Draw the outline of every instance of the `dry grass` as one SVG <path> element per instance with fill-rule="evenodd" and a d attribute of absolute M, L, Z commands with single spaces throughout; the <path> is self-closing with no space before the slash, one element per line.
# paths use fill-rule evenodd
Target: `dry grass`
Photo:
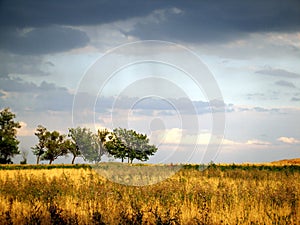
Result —
<path fill-rule="evenodd" d="M 300 158 L 296 158 L 292 159 L 285 159 L 277 161 L 272 162 L 272 164 L 279 165 L 300 165 Z"/>
<path fill-rule="evenodd" d="M 300 170 L 287 170 L 276 171 L 252 169 L 244 170 L 239 168 L 222 170 L 216 166 L 203 171 L 192 169 L 184 169 L 168 179 L 153 185 L 136 187 L 117 184 L 107 180 L 93 170 L 87 169 L 73 169 L 7 170 L 0 171 L 0 224 L 300 224 Z"/>

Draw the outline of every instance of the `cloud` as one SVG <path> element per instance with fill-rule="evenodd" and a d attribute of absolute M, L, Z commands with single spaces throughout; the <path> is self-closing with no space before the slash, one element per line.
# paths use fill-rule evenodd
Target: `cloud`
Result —
<path fill-rule="evenodd" d="M 261 70 L 256 71 L 255 73 L 277 77 L 290 78 L 300 78 L 300 75 L 296 73 L 281 69 L 272 69 L 270 66 L 269 68 Z"/>
<path fill-rule="evenodd" d="M 71 2 L 66 0 L 58 1 L 41 2 L 37 1 L 5 0 L 1 2 L 0 15 L 0 26 L 4 27 L 31 28 L 38 28 L 56 26 L 89 26 L 105 24 L 137 18 L 139 19 L 131 31 L 123 31 L 124 35 L 132 35 L 142 39 L 159 39 L 201 43 L 212 42 L 226 42 L 230 40 L 235 40 L 250 33 L 261 32 L 270 32 L 275 31 L 294 32 L 300 29 L 300 3 L 296 0 L 292 0 L 286 1 L 284 6 L 280 0 L 266 1 L 247 1 L 230 0 L 225 2 L 221 1 L 198 1 L 188 0 L 183 2 L 179 0 L 165 1 L 156 1 L 152 2 L 136 0 L 125 2 L 121 0 L 101 1 L 94 0 L 86 1 L 82 1 L 76 0 Z M 41 53 L 40 49 L 35 50 Z M 25 47 L 21 48 L 25 52 Z M 75 35 L 75 39 L 79 37 Z"/>
<path fill-rule="evenodd" d="M 60 87 L 55 85 L 55 84 L 44 81 L 39 85 L 31 82 L 26 82 L 20 78 L 9 78 L 4 77 L 0 79 L 0 88 L 1 92 L 5 94 L 1 99 L 1 105 L 8 105 L 13 108 L 20 110 L 40 111 L 45 110 L 63 111 L 72 109 L 73 98 L 73 94 L 69 93 L 68 89 L 64 87 Z"/>
<path fill-rule="evenodd" d="M 175 13 L 171 11 L 171 7 L 166 7 L 161 12 L 164 16 L 158 15 L 156 20 L 150 21 L 146 19 L 139 22 L 132 31 L 128 32 L 128 34 L 144 39 L 159 39 L 197 43 L 221 42 L 223 43 L 238 39 L 254 32 L 293 31 L 299 30 L 300 23 L 291 20 L 299 19 L 299 4 L 295 1 L 289 1 L 287 5 L 283 9 L 279 1 L 267 1 L 263 3 L 257 2 L 244 1 L 242 2 L 233 0 L 214 4 L 213 2 L 199 1 L 197 3 L 190 1 L 184 2 L 173 1 L 173 6 L 180 10 L 180 13 Z M 287 9 L 292 17 L 288 19 L 284 16 Z M 280 21 L 280 23 L 274 23 L 274 21 Z M 298 7 L 297 9 L 292 7 Z"/>
<path fill-rule="evenodd" d="M 280 81 L 275 82 L 276 85 L 286 87 L 292 88 L 296 88 L 296 86 L 291 82 L 282 80 L 278 80 Z"/>
<path fill-rule="evenodd" d="M 121 0 L 103 1 L 93 0 L 85 1 L 75 0 L 71 2 L 67 0 L 57 1 L 58 0 L 41 2 L 32 0 L 26 2 L 19 0 L 5 0 L 1 2 L 0 15 L 0 25 L 4 26 L 27 27 L 39 27 L 53 25 L 91 25 L 107 23 L 119 20 L 124 20 L 133 17 L 144 15 L 157 8 L 163 7 L 172 3 L 156 2 L 149 4 L 145 1 L 133 0 L 129 2 L 125 2 Z"/>
<path fill-rule="evenodd" d="M 0 90 L 2 90 L 6 92 L 18 92 L 20 93 L 25 92 L 29 93 L 38 92 L 43 92 L 56 90 L 60 89 L 61 90 L 67 90 L 66 88 L 58 87 L 55 84 L 44 81 L 39 85 L 34 84 L 36 83 L 31 82 L 27 82 L 20 78 L 3 77 L 1 78 L 0 76 Z"/>
<path fill-rule="evenodd" d="M 279 137 L 277 140 L 284 143 L 291 144 L 295 144 L 300 143 L 300 141 L 292 137 L 286 137 L 282 136 L 284 137 Z"/>
<path fill-rule="evenodd" d="M 0 91 L 0 98 L 4 97 L 5 96 L 5 92 L 4 91 Z"/>
<path fill-rule="evenodd" d="M 109 97 L 103 97 L 97 100 L 96 109 L 99 112 L 103 111 L 103 109 L 111 110 L 112 109 L 130 109 L 134 110 L 138 113 L 142 114 L 151 112 L 159 113 L 170 115 L 174 115 L 174 113 L 185 114 L 205 114 L 213 112 L 224 112 L 226 107 L 225 103 L 221 101 L 217 100 L 213 100 L 208 102 L 202 101 L 193 101 L 187 98 L 164 98 L 166 99 L 155 98 L 155 97 L 143 99 L 139 102 L 139 98 L 134 97 L 122 96 L 117 97 L 119 98 Z"/>
<path fill-rule="evenodd" d="M 26 122 L 22 121 L 18 122 L 20 123 L 21 127 L 18 131 L 17 135 L 20 136 L 32 136 L 34 134 L 35 130 L 33 129 L 28 128 L 28 126 Z"/>
<path fill-rule="evenodd" d="M 198 134 L 191 134 L 186 130 L 185 130 L 178 128 L 170 128 L 172 129 L 158 130 L 152 132 L 151 136 L 151 140 L 165 144 L 176 145 L 206 145 L 211 144 L 232 145 L 238 145 L 242 143 L 234 141 L 233 140 L 225 139 L 226 138 L 222 139 L 216 138 L 218 139 L 212 139 L 212 134 L 209 132 L 201 132 Z"/>
<path fill-rule="evenodd" d="M 7 54 L 9 53 L 0 52 L 0 59 L 1 63 L 0 70 L 0 77 L 8 77 L 8 75 L 17 74 L 27 75 L 32 76 L 45 76 L 49 75 L 49 74 L 48 70 L 50 65 L 45 63 L 44 62 L 42 57 L 36 56 L 23 55 Z"/>
<path fill-rule="evenodd" d="M 188 130 L 183 130 L 179 128 L 173 128 L 171 129 L 153 131 L 151 135 L 151 138 L 154 142 L 159 143 L 174 145 L 202 145 L 215 144 L 219 144 L 222 146 L 267 146 L 271 145 L 271 143 L 267 141 L 255 139 L 251 139 L 246 141 L 246 142 L 237 141 L 225 138 L 221 139 L 214 139 L 216 140 L 211 139 L 213 135 L 209 132 L 202 132 L 198 134 L 188 134 Z"/>
<path fill-rule="evenodd" d="M 246 143 L 246 145 L 270 145 L 271 143 L 270 142 L 254 139 L 250 139 L 252 140 L 248 140 Z"/>
<path fill-rule="evenodd" d="M 55 26 L 49 26 L 51 27 L 46 27 L 26 29 L 19 29 L 11 28 L 2 30 L 0 37 L 0 49 L 9 52 L 19 54 L 30 55 L 34 55 L 54 53 L 67 51 L 76 48 L 84 47 L 88 44 L 89 40 L 88 36 L 83 32 L 79 30 L 67 27 Z"/>
<path fill-rule="evenodd" d="M 250 112 L 267 113 L 281 113 L 282 108 L 267 108 L 256 106 L 257 107 L 249 106 L 244 106 L 238 105 L 234 105 L 232 111 L 237 112 Z"/>

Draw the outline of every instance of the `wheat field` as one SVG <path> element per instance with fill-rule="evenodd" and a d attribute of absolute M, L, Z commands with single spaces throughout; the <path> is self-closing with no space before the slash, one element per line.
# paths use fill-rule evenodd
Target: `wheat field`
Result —
<path fill-rule="evenodd" d="M 103 177 L 93 169 L 87 168 L 18 169 L 0 170 L 0 224 L 109 224 L 300 224 L 300 167 L 291 168 L 287 167 L 280 169 L 261 169 L 249 167 L 214 166 L 202 171 L 198 170 L 193 167 L 182 169 L 171 177 L 153 185 L 139 186 L 128 186 L 112 182 Z"/>

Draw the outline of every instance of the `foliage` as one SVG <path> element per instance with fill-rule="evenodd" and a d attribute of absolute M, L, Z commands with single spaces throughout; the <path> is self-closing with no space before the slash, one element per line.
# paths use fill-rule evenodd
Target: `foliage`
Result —
<path fill-rule="evenodd" d="M 145 134 L 140 134 L 133 130 L 128 130 L 121 128 L 117 128 L 113 130 L 112 136 L 110 136 L 110 140 L 105 143 L 108 153 L 116 158 L 120 158 L 123 162 L 126 157 L 131 164 L 134 159 L 136 159 L 141 161 L 145 161 L 149 159 L 149 156 L 153 155 L 157 151 L 157 147 L 149 144 L 149 138 Z"/>
<path fill-rule="evenodd" d="M 72 154 L 73 156 L 71 164 L 74 164 L 76 157 L 80 156 L 81 153 L 80 152 L 78 147 L 72 140 L 68 139 L 66 140 L 65 140 L 62 146 L 63 149 L 68 152 Z"/>
<path fill-rule="evenodd" d="M 72 169 L 8 170 L 0 170 L 0 224 L 134 224 L 267 224 L 299 224 L 300 212 L 300 170 L 292 171 L 289 166 L 281 167 L 281 171 L 265 169 L 260 170 L 250 166 L 245 170 L 228 166 L 223 171 L 217 166 L 201 171 L 193 167 L 182 170 L 172 177 L 154 185 L 136 187 L 117 184 L 105 179 L 90 169 Z M 4 165 L 9 168 L 13 165 Z M 49 168 L 55 167 L 48 164 Z"/>
<path fill-rule="evenodd" d="M 73 152 L 74 157 L 76 154 L 76 156 L 82 155 L 82 156 L 86 161 L 93 162 L 98 162 L 100 161 L 103 154 L 102 150 L 99 144 L 99 139 L 97 135 L 93 134 L 90 130 L 90 129 L 78 127 L 76 128 L 71 128 L 70 127 L 68 136 L 71 137 L 76 146 L 76 148 L 75 155 Z"/>
<path fill-rule="evenodd" d="M 47 131 L 48 132 L 46 128 L 41 125 L 38 125 L 38 126 L 35 133 L 34 133 L 37 137 L 39 140 L 38 144 L 36 144 L 33 148 L 32 146 L 33 154 L 37 156 L 37 160 L 36 164 L 39 164 L 41 156 L 45 153 L 46 149 L 46 145 L 49 133 L 48 135 Z"/>
<path fill-rule="evenodd" d="M 77 146 L 73 140 L 74 139 L 67 139 L 66 135 L 61 134 L 57 131 L 53 131 L 51 132 L 41 125 L 39 125 L 36 130 L 35 135 L 38 137 L 39 141 L 33 148 L 32 146 L 33 154 L 37 156 L 37 164 L 39 164 L 40 160 L 49 160 L 49 164 L 53 164 L 51 163 L 60 156 L 66 155 L 70 152 L 73 156 L 72 160 L 72 164 L 74 164 L 75 158 L 80 155 L 80 152 Z M 70 133 L 69 136 L 71 136 Z"/>
<path fill-rule="evenodd" d="M 98 154 L 100 157 L 98 162 L 100 161 L 102 156 L 107 153 L 108 153 L 106 148 L 105 145 L 107 141 L 107 139 L 110 134 L 110 132 L 106 129 L 101 129 L 100 131 L 99 129 L 97 134 L 98 134 L 97 138 L 98 144 Z"/>
<path fill-rule="evenodd" d="M 9 108 L 5 108 L 4 110 L 0 111 L 0 164 L 3 164 L 12 163 L 11 158 L 15 156 L 13 155 L 20 154 L 18 147 L 19 142 L 16 137 L 17 131 L 17 129 L 21 127 L 19 122 L 15 122 L 14 119 L 16 117 L 14 113 L 11 112 Z"/>
<path fill-rule="evenodd" d="M 65 136 L 60 134 L 58 131 L 52 131 L 54 132 L 47 131 L 45 135 L 46 136 L 46 140 L 45 144 L 46 150 L 42 156 L 41 160 L 49 160 L 49 164 L 53 164 L 51 163 L 60 156 L 66 155 L 68 152 L 68 150 L 65 145 Z"/>

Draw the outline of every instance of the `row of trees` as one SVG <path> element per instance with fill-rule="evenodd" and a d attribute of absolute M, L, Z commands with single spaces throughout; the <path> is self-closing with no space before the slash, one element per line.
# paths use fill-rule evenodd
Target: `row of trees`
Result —
<path fill-rule="evenodd" d="M 147 135 L 140 134 L 133 130 L 129 130 L 121 128 L 117 128 L 110 132 L 106 129 L 100 130 L 99 129 L 95 135 L 90 129 L 80 127 L 74 128 L 69 128 L 68 134 L 61 134 L 57 131 L 50 131 L 42 125 L 39 125 L 36 130 L 35 134 L 38 139 L 38 143 L 32 148 L 33 153 L 37 158 L 37 164 L 39 164 L 40 160 L 49 160 L 49 165 L 60 156 L 72 155 L 72 165 L 77 157 L 81 157 L 86 161 L 95 163 L 100 162 L 103 155 L 105 154 L 109 157 L 113 157 L 119 159 L 123 162 L 126 157 L 128 162 L 132 163 L 134 159 L 145 161 L 157 151 L 157 147 L 150 144 Z M 7 108 L 1 111 L 0 118 L 0 163 L 12 163 L 11 159 L 14 155 L 19 154 L 18 146 L 19 142 L 16 137 L 17 129 L 21 127 L 19 122 L 14 121 L 15 115 Z"/>
<path fill-rule="evenodd" d="M 85 161 L 94 162 L 100 162 L 102 157 L 106 152 L 103 146 L 104 141 L 104 137 L 109 133 L 106 129 L 101 131 L 99 130 L 97 135 L 92 133 L 89 129 L 77 127 L 78 128 L 70 128 L 68 135 L 61 134 L 57 131 L 49 131 L 41 125 L 39 125 L 36 130 L 35 134 L 38 138 L 38 142 L 32 149 L 34 154 L 37 158 L 37 164 L 39 164 L 40 160 L 49 160 L 49 165 L 56 159 L 61 156 L 64 156 L 68 154 L 72 154 L 72 164 L 74 164 L 76 157 L 83 157 Z"/>

